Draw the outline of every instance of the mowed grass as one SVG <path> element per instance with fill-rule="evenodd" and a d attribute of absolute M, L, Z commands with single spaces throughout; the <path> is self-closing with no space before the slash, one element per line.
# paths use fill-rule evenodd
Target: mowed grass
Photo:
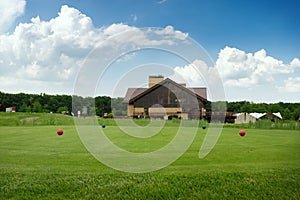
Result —
<path fill-rule="evenodd" d="M 164 169 L 150 173 L 134 174 L 116 171 L 103 165 L 90 155 L 80 141 L 74 126 L 66 125 L 54 125 L 52 126 L 0 126 L 0 199 L 299 199 L 300 195 L 300 132 L 291 130 L 277 130 L 247 129 L 246 137 L 240 137 L 238 133 L 239 129 L 231 128 L 225 128 L 217 144 L 210 154 L 202 160 L 197 157 L 207 130 L 199 129 L 193 143 L 185 154 L 172 164 Z M 177 127 L 167 126 L 158 134 L 148 139 L 136 139 L 123 134 L 117 126 L 107 126 L 104 130 L 108 137 L 116 144 L 125 149 L 135 152 L 147 152 L 161 147 L 168 143 L 177 131 Z M 57 128 L 61 128 L 65 131 L 61 137 L 56 134 Z"/>
<path fill-rule="evenodd" d="M 54 113 L 29 113 L 15 112 L 17 113 L 9 112 L 0 112 L 0 126 L 31 126 L 52 125 L 74 125 L 74 121 L 72 117 L 71 116 Z"/>

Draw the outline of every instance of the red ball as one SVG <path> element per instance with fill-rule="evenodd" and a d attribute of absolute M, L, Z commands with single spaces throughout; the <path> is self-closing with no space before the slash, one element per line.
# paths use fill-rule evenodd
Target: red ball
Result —
<path fill-rule="evenodd" d="M 239 132 L 240 136 L 245 136 L 246 132 L 245 130 L 240 130 Z"/>
<path fill-rule="evenodd" d="M 62 129 L 58 129 L 57 132 L 58 135 L 62 135 L 63 134 L 63 130 Z"/>

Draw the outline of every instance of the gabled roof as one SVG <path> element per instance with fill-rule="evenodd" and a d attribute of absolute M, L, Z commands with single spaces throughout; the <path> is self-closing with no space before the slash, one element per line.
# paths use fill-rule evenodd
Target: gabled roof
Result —
<path fill-rule="evenodd" d="M 268 113 L 251 113 L 248 115 L 250 115 L 256 118 L 257 119 L 258 119 L 266 115 Z"/>
<path fill-rule="evenodd" d="M 279 112 L 275 113 L 272 113 L 272 114 L 280 119 L 282 119 L 281 113 Z"/>
<path fill-rule="evenodd" d="M 198 87 L 196 88 L 187 88 L 192 91 L 193 91 L 193 92 L 201 97 L 202 97 L 207 100 L 207 92 L 206 88 L 202 88 Z"/>
<path fill-rule="evenodd" d="M 266 113 L 251 113 L 248 115 L 250 115 L 256 118 L 257 119 L 259 119 L 265 116 L 266 115 L 268 114 Z M 281 113 L 279 112 L 275 113 L 268 113 L 275 116 L 280 119 L 282 119 Z"/>
<path fill-rule="evenodd" d="M 129 103 L 130 99 L 134 98 L 135 97 L 143 92 L 147 90 L 147 88 L 128 88 L 128 89 L 124 98 L 123 103 Z"/>
<path fill-rule="evenodd" d="M 130 88 L 128 89 L 125 97 L 123 102 L 126 103 L 132 102 L 138 99 L 152 91 L 164 84 L 168 83 L 172 84 L 181 89 L 192 95 L 196 95 L 197 99 L 198 99 L 206 103 L 207 102 L 206 93 L 206 88 L 187 88 L 179 84 L 168 78 L 164 79 L 164 80 L 150 88 Z"/>

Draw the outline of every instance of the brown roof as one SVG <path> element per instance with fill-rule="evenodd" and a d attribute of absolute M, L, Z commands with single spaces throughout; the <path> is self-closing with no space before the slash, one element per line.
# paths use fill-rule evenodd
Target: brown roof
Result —
<path fill-rule="evenodd" d="M 129 103 L 129 101 L 138 95 L 142 93 L 148 89 L 149 88 L 128 88 L 128 89 L 124 98 L 123 103 Z"/>
<path fill-rule="evenodd" d="M 128 103 L 134 99 L 138 98 L 160 86 L 162 84 L 166 82 L 169 82 L 176 85 L 184 90 L 192 92 L 199 98 L 206 102 L 207 101 L 206 88 L 186 88 L 179 84 L 168 78 L 162 81 L 158 84 L 150 88 L 128 88 L 128 89 L 123 101 L 124 103 Z"/>
<path fill-rule="evenodd" d="M 207 92 L 206 88 L 187 88 L 189 89 L 195 93 L 196 94 L 205 99 L 207 99 Z"/>

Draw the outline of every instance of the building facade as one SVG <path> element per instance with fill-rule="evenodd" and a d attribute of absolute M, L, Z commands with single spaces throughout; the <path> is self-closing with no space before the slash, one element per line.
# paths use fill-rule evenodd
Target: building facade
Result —
<path fill-rule="evenodd" d="M 180 84 L 168 78 L 165 80 L 163 76 L 149 76 L 148 88 L 128 88 L 124 101 L 127 105 L 127 112 L 129 117 L 138 117 L 136 118 L 145 117 L 164 118 L 177 117 L 182 119 L 199 118 L 203 117 L 205 115 L 205 111 L 204 107 L 207 102 L 206 88 L 187 88 L 184 84 Z"/>

